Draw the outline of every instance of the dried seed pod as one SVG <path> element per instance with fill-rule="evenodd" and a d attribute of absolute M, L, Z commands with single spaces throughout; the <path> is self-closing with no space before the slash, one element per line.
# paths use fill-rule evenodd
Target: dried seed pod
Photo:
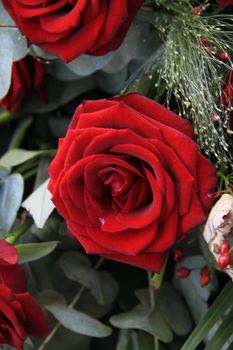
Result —
<path fill-rule="evenodd" d="M 233 262 L 230 255 L 230 247 L 228 238 L 230 237 L 233 226 L 233 196 L 228 194 L 224 194 L 217 202 L 212 209 L 207 220 L 206 224 L 204 229 L 203 236 L 216 260 L 219 268 L 225 271 L 231 278 L 233 281 Z"/>

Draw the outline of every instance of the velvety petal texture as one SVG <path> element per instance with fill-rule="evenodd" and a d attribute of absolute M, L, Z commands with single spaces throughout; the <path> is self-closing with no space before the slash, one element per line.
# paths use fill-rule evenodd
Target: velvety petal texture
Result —
<path fill-rule="evenodd" d="M 103 55 L 119 47 L 127 32 L 133 19 L 143 2 L 143 0 L 65 0 L 49 1 L 39 0 L 35 1 L 21 0 L 2 0 L 3 4 L 16 23 L 20 30 L 28 39 L 32 43 L 36 44 L 49 51 L 66 61 L 71 61 L 83 53 L 94 55 Z"/>
<path fill-rule="evenodd" d="M 213 200 L 210 195 L 215 189 L 217 181 L 215 168 L 210 161 L 201 155 L 195 142 L 192 128 L 189 123 L 161 105 L 139 94 L 134 93 L 124 96 L 96 101 L 84 101 L 76 110 L 65 138 L 60 140 L 57 154 L 49 167 L 50 178 L 49 189 L 52 194 L 52 200 L 60 213 L 65 219 L 72 234 L 83 246 L 87 253 L 95 253 L 114 260 L 130 264 L 152 271 L 160 271 L 170 248 L 190 230 L 205 221 L 205 212 L 209 210 Z"/>
<path fill-rule="evenodd" d="M 30 335 L 41 338 L 47 336 L 50 331 L 50 327 L 46 318 L 40 307 L 30 294 L 26 291 L 26 278 L 21 266 L 17 263 L 18 257 L 16 248 L 3 240 L 0 240 L 0 347 L 5 344 L 7 344 L 19 350 L 23 350 L 23 345 L 28 335 Z"/>
<path fill-rule="evenodd" d="M 25 97 L 32 91 L 36 93 L 40 98 L 44 99 L 43 84 L 45 72 L 43 64 L 37 60 L 30 56 L 26 57 L 13 63 L 12 68 L 12 72 L 11 83 L 10 88 L 7 94 L 4 98 L 0 100 L 0 105 L 13 113 L 20 111 L 23 102 Z"/>

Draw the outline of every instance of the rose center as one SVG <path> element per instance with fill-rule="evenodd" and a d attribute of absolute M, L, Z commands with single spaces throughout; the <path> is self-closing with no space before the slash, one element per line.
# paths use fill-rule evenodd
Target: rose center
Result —
<path fill-rule="evenodd" d="M 138 207 L 143 206 L 150 202 L 152 198 L 151 190 L 147 180 L 144 176 L 142 169 L 138 169 L 134 172 L 126 168 L 118 166 L 109 166 L 98 171 L 98 176 L 102 181 L 104 185 L 105 189 L 105 198 L 114 212 L 116 213 L 120 211 L 123 212 L 130 212 Z"/>

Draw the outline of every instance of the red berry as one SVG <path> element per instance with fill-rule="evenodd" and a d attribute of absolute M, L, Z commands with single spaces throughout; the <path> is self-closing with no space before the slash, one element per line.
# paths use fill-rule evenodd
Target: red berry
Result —
<path fill-rule="evenodd" d="M 181 267 L 177 269 L 176 272 L 176 277 L 181 278 L 187 278 L 189 275 L 191 271 L 191 270 L 185 267 Z"/>
<path fill-rule="evenodd" d="M 210 273 L 209 269 L 207 265 L 206 265 L 201 269 L 200 273 L 203 274 L 209 274 Z"/>
<path fill-rule="evenodd" d="M 221 255 L 218 260 L 218 267 L 221 269 L 223 269 L 227 267 L 231 262 L 231 258 L 229 253 L 227 254 Z"/>
<path fill-rule="evenodd" d="M 204 46 L 208 43 L 207 42 L 206 38 L 202 37 L 200 39 L 201 44 Z"/>
<path fill-rule="evenodd" d="M 202 287 L 203 287 L 209 284 L 211 280 L 210 272 L 208 266 L 205 266 L 201 269 L 200 274 L 200 283 Z"/>
<path fill-rule="evenodd" d="M 224 61 L 229 61 L 230 58 L 227 52 L 219 52 L 217 56 L 220 60 L 226 62 Z"/>
<path fill-rule="evenodd" d="M 178 262 L 182 260 L 184 256 L 184 253 L 182 248 L 176 248 L 173 253 L 174 259 L 177 263 Z"/>
<path fill-rule="evenodd" d="M 200 283 L 202 287 L 204 287 L 210 283 L 211 282 L 211 278 L 209 274 L 208 275 L 206 274 L 202 275 L 200 277 Z"/>
<path fill-rule="evenodd" d="M 230 245 L 229 240 L 225 239 L 224 239 L 220 246 L 220 254 L 223 255 L 227 253 L 229 253 L 230 247 Z"/>
<path fill-rule="evenodd" d="M 194 16 L 198 16 L 203 14 L 203 7 L 201 6 L 197 6 L 193 8 L 193 14 Z"/>

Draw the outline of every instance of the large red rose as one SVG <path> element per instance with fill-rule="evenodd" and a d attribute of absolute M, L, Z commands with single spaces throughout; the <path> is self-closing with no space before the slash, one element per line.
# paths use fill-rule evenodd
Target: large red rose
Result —
<path fill-rule="evenodd" d="M 30 42 L 36 44 L 58 56 L 65 61 L 70 61 L 84 53 L 95 55 L 103 55 L 116 48 L 121 44 L 134 16 L 142 4 L 144 0 L 64 0 L 50 1 L 38 0 L 34 1 L 22 0 L 2 0 L 3 4 L 12 17 L 23 34 L 28 38 Z"/>
<path fill-rule="evenodd" d="M 29 92 L 34 91 L 42 97 L 43 95 L 42 85 L 44 78 L 45 73 L 43 64 L 37 60 L 30 56 L 26 57 L 13 63 L 12 68 L 12 72 L 11 83 L 10 88 L 7 94 L 4 98 L 0 100 L 0 105 L 6 109 L 14 113 L 20 111 L 23 101 L 26 96 Z"/>
<path fill-rule="evenodd" d="M 39 338 L 44 337 L 50 332 L 50 328 L 46 319 L 40 307 L 30 294 L 26 291 L 26 279 L 23 271 L 17 263 L 18 257 L 15 247 L 4 241 L 0 241 L 0 346 L 6 344 L 12 346 L 18 350 L 23 350 L 23 344 L 27 337 L 28 334 Z"/>
<path fill-rule="evenodd" d="M 52 200 L 60 213 L 65 219 L 71 232 L 79 241 L 88 253 L 96 253 L 111 259 L 131 264 L 153 271 L 160 271 L 170 247 L 190 230 L 205 220 L 205 212 L 211 207 L 212 201 L 209 194 L 214 191 L 216 184 L 216 173 L 213 165 L 199 153 L 198 146 L 193 140 L 193 132 L 190 124 L 159 104 L 138 94 L 131 94 L 121 97 L 96 101 L 86 101 L 77 108 L 66 137 L 60 140 L 58 152 L 49 169 L 50 177 L 49 189 L 52 194 Z"/>

